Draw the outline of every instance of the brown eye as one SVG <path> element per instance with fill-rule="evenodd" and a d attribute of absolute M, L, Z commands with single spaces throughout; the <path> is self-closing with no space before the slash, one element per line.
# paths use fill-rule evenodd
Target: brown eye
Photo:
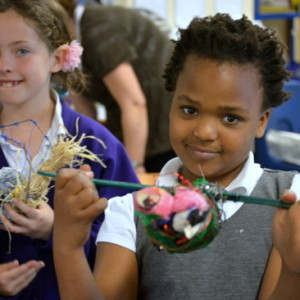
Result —
<path fill-rule="evenodd" d="M 195 108 L 187 106 L 183 107 L 182 106 L 182 110 L 185 114 L 190 115 L 196 115 L 197 111 Z"/>
<path fill-rule="evenodd" d="M 224 121 L 227 123 L 231 124 L 235 124 L 239 122 L 240 121 L 242 120 L 239 118 L 239 117 L 231 115 L 228 115 L 224 117 Z"/>

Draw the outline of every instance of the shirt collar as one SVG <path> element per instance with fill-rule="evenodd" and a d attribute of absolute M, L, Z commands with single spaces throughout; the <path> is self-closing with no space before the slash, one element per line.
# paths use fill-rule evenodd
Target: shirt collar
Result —
<path fill-rule="evenodd" d="M 233 192 L 239 193 L 245 195 L 250 195 L 262 174 L 263 173 L 263 169 L 261 168 L 260 164 L 254 163 L 254 156 L 252 152 L 250 152 L 247 160 L 243 168 L 233 181 L 226 187 L 226 190 Z"/>
<path fill-rule="evenodd" d="M 57 92 L 53 90 L 52 91 L 54 96 L 53 99 L 55 103 L 55 108 L 54 115 L 51 127 L 48 132 L 54 138 L 58 137 L 57 136 L 57 135 L 66 134 L 66 131 L 64 126 L 64 122 L 62 116 L 62 105 Z"/>

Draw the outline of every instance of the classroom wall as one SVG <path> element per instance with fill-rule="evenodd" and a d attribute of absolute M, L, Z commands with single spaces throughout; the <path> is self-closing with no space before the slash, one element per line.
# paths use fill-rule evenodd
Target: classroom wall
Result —
<path fill-rule="evenodd" d="M 166 20 L 167 24 L 170 28 L 171 32 L 171 37 L 175 38 L 178 27 L 186 27 L 192 18 L 197 15 L 202 16 L 212 15 L 218 12 L 230 13 L 233 17 L 238 18 L 243 14 L 247 15 L 250 19 L 258 24 L 269 27 L 277 31 L 280 39 L 290 47 L 291 29 L 291 25 L 289 20 L 285 19 L 254 20 L 254 0 L 102 0 L 102 1 L 112 5 L 119 5 L 129 7 L 147 8 L 153 11 L 161 17 Z M 300 51 L 297 51 L 299 58 L 300 62 Z M 298 47 L 300 50 L 300 42 Z"/>
<path fill-rule="evenodd" d="M 239 17 L 243 14 L 246 14 L 252 21 L 254 17 L 254 0 L 180 0 L 109 0 L 115 5 L 119 5 L 129 7 L 139 7 L 148 8 L 154 11 L 163 18 L 166 19 L 170 27 L 183 27 L 187 25 L 193 17 L 197 15 L 200 16 L 212 15 L 218 12 L 224 12 L 232 14 L 235 17 Z"/>

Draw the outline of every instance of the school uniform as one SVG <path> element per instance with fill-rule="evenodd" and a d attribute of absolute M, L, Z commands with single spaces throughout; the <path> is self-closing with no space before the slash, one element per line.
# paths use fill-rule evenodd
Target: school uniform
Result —
<path fill-rule="evenodd" d="M 87 138 L 82 141 L 81 146 L 85 145 L 89 150 L 98 155 L 106 166 L 104 167 L 98 163 L 85 160 L 91 167 L 95 177 L 106 180 L 127 181 L 138 182 L 136 175 L 132 169 L 130 161 L 124 148 L 120 142 L 101 124 L 76 112 L 65 103 L 59 101 L 56 94 L 56 105 L 55 114 L 51 128 L 47 135 L 53 138 L 59 134 L 63 134 L 67 130 L 71 136 L 76 136 L 78 140 L 82 134 L 89 136 L 94 136 L 101 140 L 105 144 L 106 148 L 94 138 Z M 36 299 L 45 300 L 56 300 L 60 299 L 53 261 L 52 244 L 52 236 L 46 241 L 32 238 L 19 234 L 11 233 L 11 242 L 7 231 L 0 231 L 0 263 L 7 262 L 17 258 L 21 264 L 32 259 L 44 261 L 45 267 L 41 269 L 34 280 L 22 291 L 17 295 L 9 299 L 32 300 Z M 95 239 L 105 216 L 101 215 L 93 223 L 90 237 L 84 248 L 89 264 L 93 267 L 95 256 Z M 14 158 L 14 151 L 10 156 L 11 146 L 6 144 L 4 140 L 0 140 L 1 147 L 0 152 L 0 167 L 11 166 L 17 167 L 22 163 Z M 38 170 L 39 165 L 51 154 L 51 147 L 47 139 L 41 147 L 41 152 L 33 161 L 33 170 Z M 99 196 L 110 198 L 118 195 L 123 195 L 129 191 L 121 188 L 99 187 Z M 47 196 L 49 200 L 48 204 L 53 208 L 53 202 L 54 188 L 49 191 Z M 12 251 L 8 254 L 9 244 Z"/>
<path fill-rule="evenodd" d="M 117 209 L 119 202 L 122 207 L 122 214 L 125 214 L 125 203 L 128 208 L 127 226 L 124 234 L 117 232 L 123 235 L 123 240 L 127 236 L 127 248 L 137 252 L 139 268 L 139 295 L 138 299 L 143 300 L 170 299 L 174 300 L 179 299 L 256 299 L 272 245 L 271 232 L 272 220 L 275 208 L 270 206 L 253 204 L 247 204 L 240 202 L 226 201 L 218 206 L 222 211 L 222 221 L 220 231 L 211 243 L 206 247 L 183 254 L 171 254 L 165 251 L 160 251 L 154 246 L 146 235 L 142 224 L 138 218 L 135 228 L 132 212 L 132 198 L 130 194 L 123 197 L 111 199 L 105 221 L 96 240 L 101 241 L 102 236 L 108 236 L 107 229 L 112 230 L 111 242 L 118 243 L 114 237 L 115 233 L 111 228 L 114 213 Z M 231 192 L 263 198 L 278 199 L 279 195 L 286 189 L 293 189 L 299 198 L 300 175 L 296 172 L 290 172 L 267 170 L 262 169 L 259 165 L 254 163 L 253 154 L 250 153 L 247 162 L 242 170 L 226 189 Z M 160 174 L 157 184 L 163 186 L 173 186 L 178 184 L 177 178 L 170 174 L 178 171 L 183 164 L 178 157 L 167 163 Z M 136 249 L 134 244 L 136 239 Z"/>

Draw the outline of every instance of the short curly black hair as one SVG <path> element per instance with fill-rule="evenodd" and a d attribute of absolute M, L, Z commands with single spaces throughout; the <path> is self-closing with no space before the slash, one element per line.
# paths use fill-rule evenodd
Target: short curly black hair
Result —
<path fill-rule="evenodd" d="M 200 58 L 214 60 L 222 63 L 227 62 L 235 64 L 251 64 L 255 66 L 261 76 L 261 85 L 264 91 L 263 98 L 263 105 L 262 109 L 266 109 L 278 106 L 290 98 L 290 94 L 283 89 L 285 82 L 290 78 L 290 73 L 286 68 L 286 63 L 284 59 L 284 54 L 286 47 L 278 39 L 275 31 L 255 25 L 245 16 L 237 20 L 233 20 L 228 14 L 219 14 L 203 18 L 194 18 L 186 29 L 179 29 L 180 38 L 177 41 L 173 40 L 175 47 L 169 62 L 166 66 L 165 72 L 163 76 L 166 80 L 165 88 L 172 93 L 175 90 L 178 77 L 188 56 L 193 54 Z"/>

